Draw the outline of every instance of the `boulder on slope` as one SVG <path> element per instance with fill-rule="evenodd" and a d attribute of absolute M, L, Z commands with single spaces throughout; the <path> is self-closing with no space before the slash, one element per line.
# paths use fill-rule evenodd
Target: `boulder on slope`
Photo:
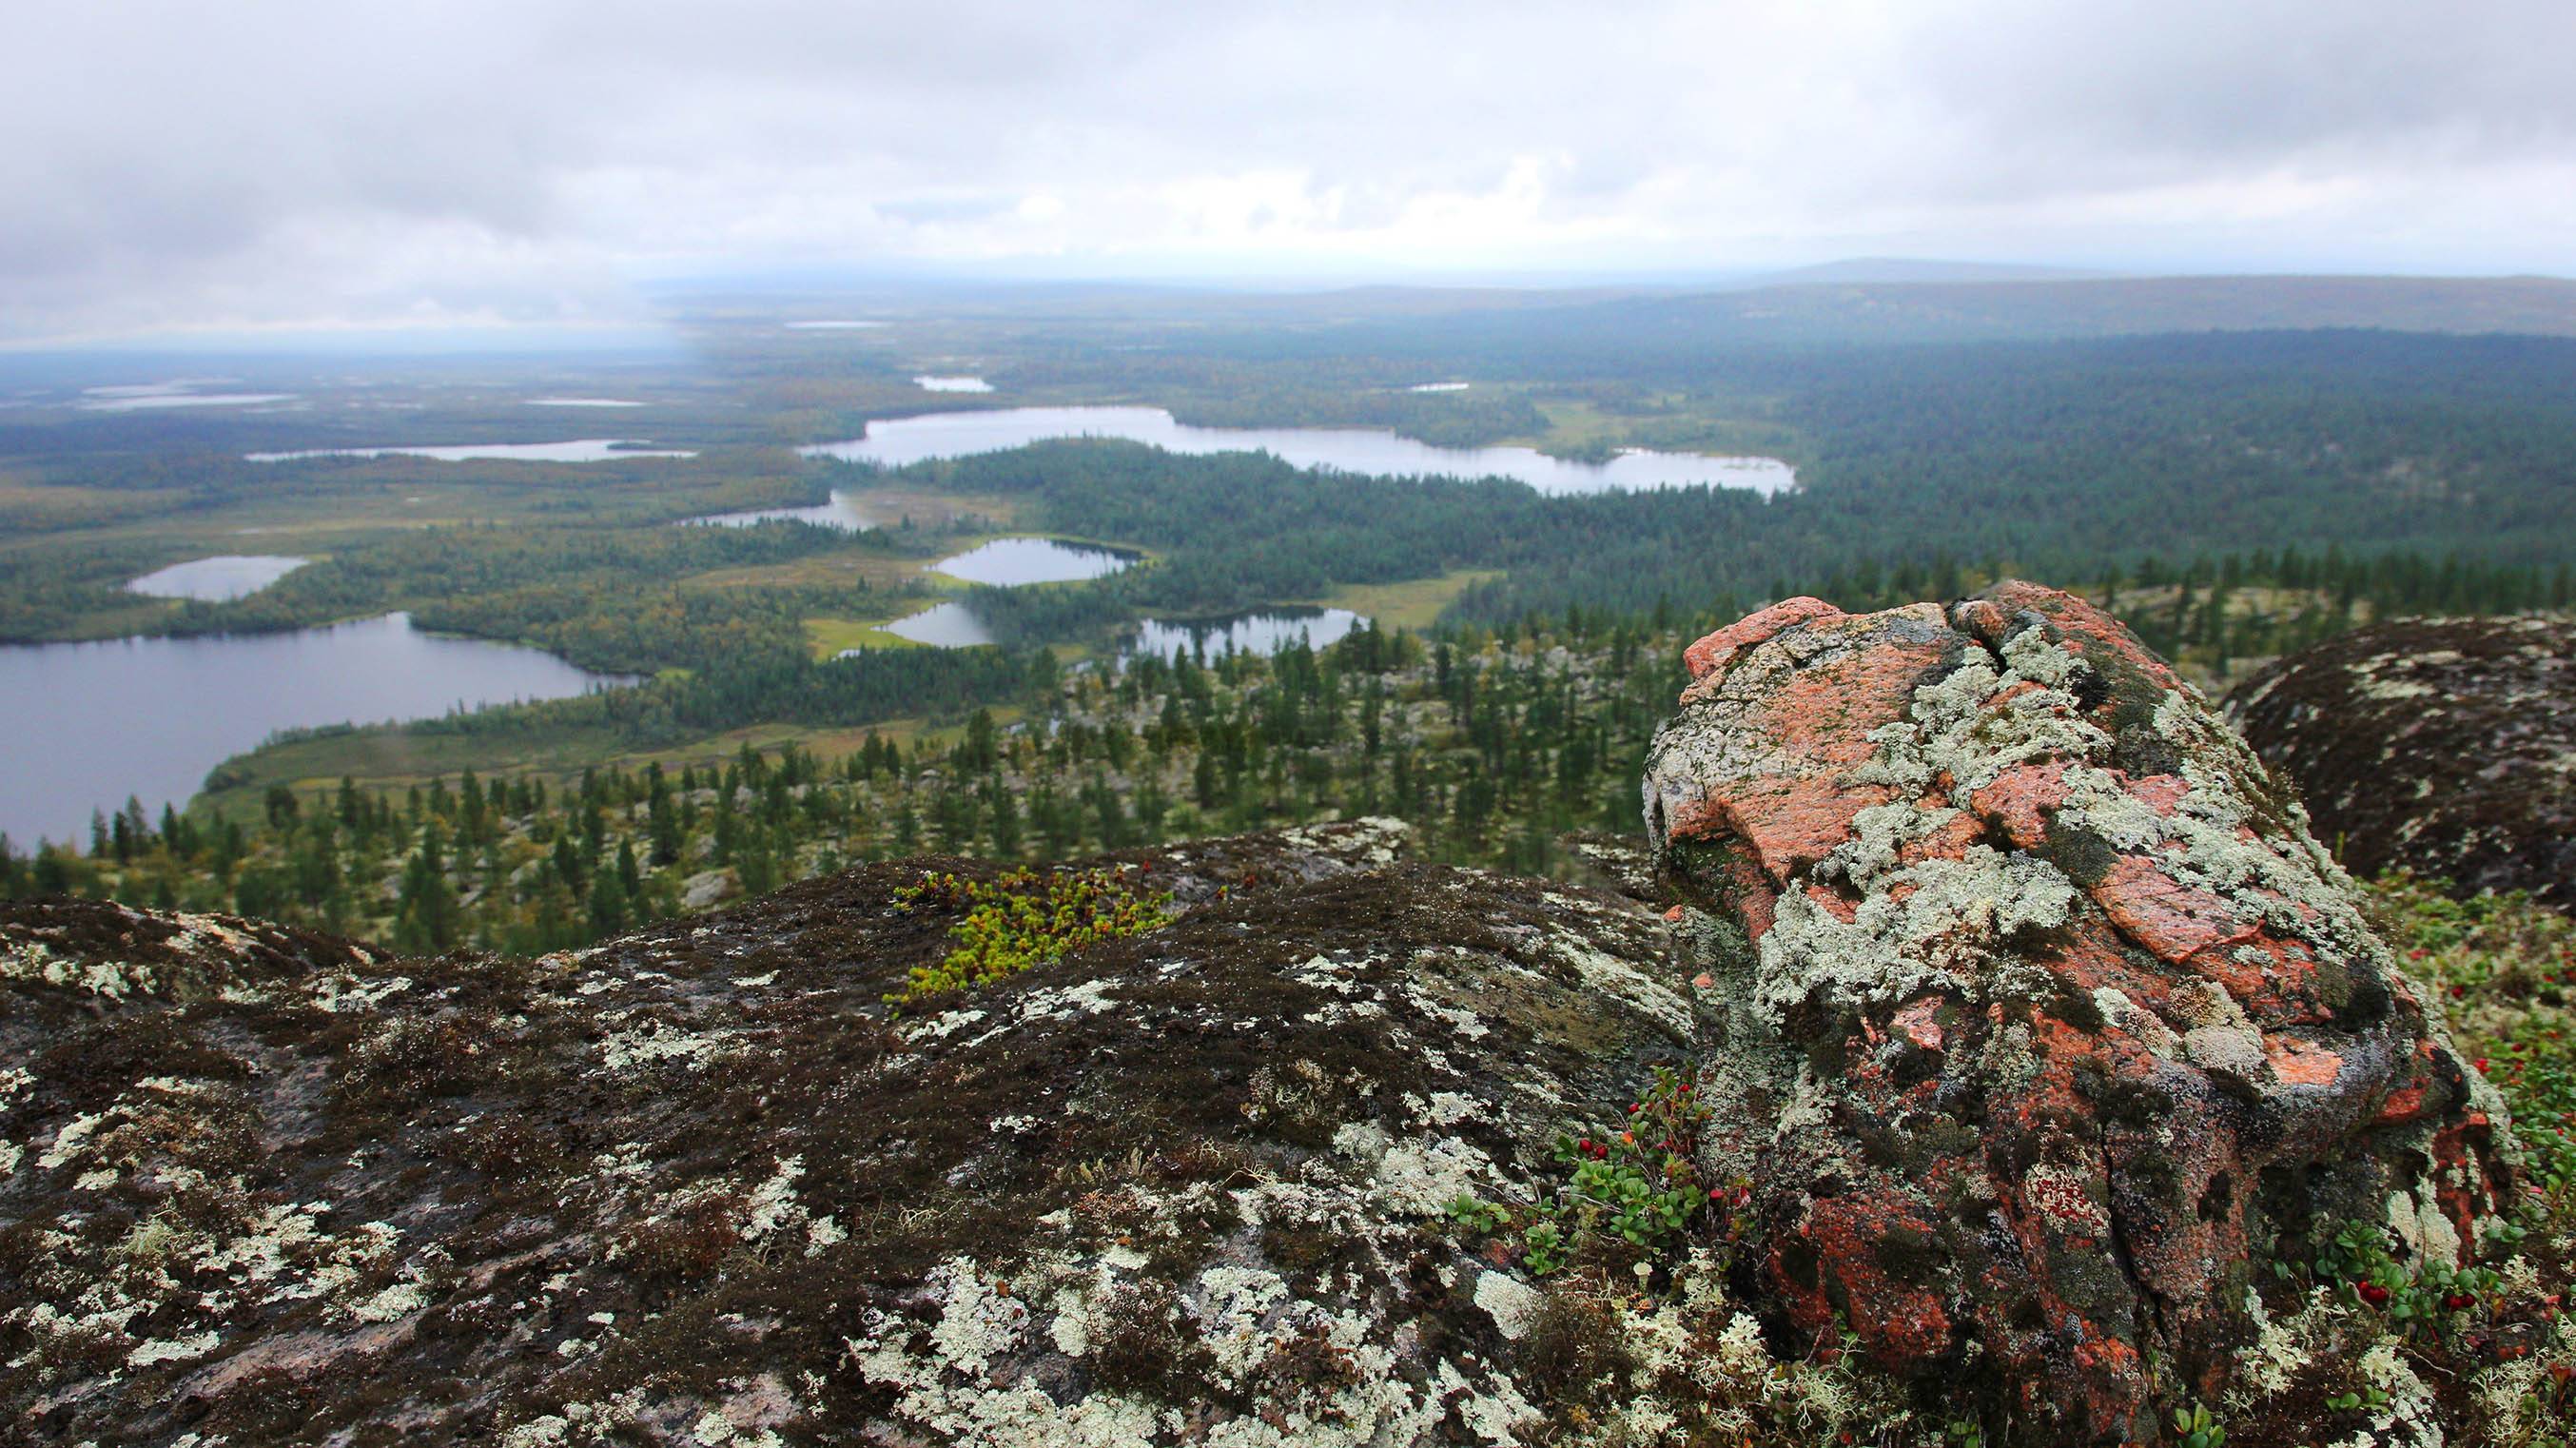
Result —
<path fill-rule="evenodd" d="M 2576 908 L 2576 623 L 2548 618 L 2399 619 L 2341 635 L 2273 663 L 2230 695 L 2229 716 L 2264 760 L 2299 787 L 2318 836 L 2336 847 L 2348 868 L 2369 876 L 2402 867 L 2467 892 L 2521 890 L 2561 910 Z"/>
<path fill-rule="evenodd" d="M 2457 1059 L 2291 800 L 2197 694 L 2111 618 L 2063 592 L 2008 582 L 1966 602 L 1848 615 L 1815 599 L 1791 599 L 1707 637 L 1686 654 L 1692 681 L 1649 755 L 1645 809 L 1663 875 L 1689 903 L 1706 986 L 1725 1002 L 1705 1086 L 1721 1127 L 1710 1169 L 1754 1182 L 1769 1290 L 1806 1332 L 1852 1331 L 1873 1360 L 1908 1379 L 1974 1393 L 2034 1442 L 2152 1442 L 2171 1407 L 2216 1398 L 2263 1323 L 2255 1291 L 2276 1255 L 2300 1256 L 2313 1229 L 2353 1219 L 2390 1223 L 2421 1258 L 2454 1261 L 2492 1219 L 2513 1181 L 2506 1119 L 2496 1093 Z"/>

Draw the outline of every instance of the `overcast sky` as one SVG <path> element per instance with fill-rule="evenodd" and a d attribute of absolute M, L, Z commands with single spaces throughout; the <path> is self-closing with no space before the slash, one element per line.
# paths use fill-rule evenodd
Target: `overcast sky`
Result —
<path fill-rule="evenodd" d="M 96 338 L 201 328 L 613 321 L 638 315 L 638 280 L 773 266 L 1008 270 L 1014 274 L 1360 277 L 1733 270 L 1876 254 L 2041 262 L 2133 270 L 2576 271 L 2576 4 L 2568 0 L 2156 0 L 1782 0 L 1778 4 L 1468 3 L 744 0 L 694 6 L 607 0 L 81 2 L 0 6 L 0 339 Z"/>

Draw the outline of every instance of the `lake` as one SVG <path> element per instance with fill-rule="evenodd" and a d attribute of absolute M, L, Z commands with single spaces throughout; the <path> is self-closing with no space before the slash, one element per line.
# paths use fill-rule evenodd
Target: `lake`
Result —
<path fill-rule="evenodd" d="M 1387 476 L 1510 477 L 1552 495 L 1707 483 L 1773 493 L 1795 485 L 1794 469 L 1779 459 L 1629 450 L 1603 463 L 1569 462 L 1522 447 L 1441 448 L 1374 429 L 1212 428 L 1179 424 L 1167 410 L 1142 407 L 1052 407 L 935 413 L 871 422 L 861 438 L 802 447 L 804 454 L 891 466 L 1010 449 L 1053 438 L 1104 437 L 1134 440 L 1184 454 L 1264 450 L 1296 466 Z"/>
<path fill-rule="evenodd" d="M 310 561 L 299 557 L 259 555 L 222 555 L 176 564 L 133 579 L 125 585 L 127 591 L 147 596 L 208 601 L 227 601 L 253 594 Z"/>
<path fill-rule="evenodd" d="M 1319 649 L 1339 640 L 1366 624 L 1365 617 L 1345 609 L 1285 608 L 1194 620 L 1145 620 L 1121 652 L 1129 657 L 1151 654 L 1167 660 L 1178 650 L 1192 650 L 1213 658 L 1230 651 L 1272 655 L 1303 638 L 1310 647 Z"/>
<path fill-rule="evenodd" d="M 184 804 L 213 766 L 287 728 L 437 717 L 456 707 L 569 696 L 617 680 L 592 675 L 537 649 L 423 633 L 397 613 L 361 622 L 283 633 L 0 647 L 0 759 L 0 827 L 20 849 L 32 848 L 39 835 L 85 845 L 91 812 L 137 796 L 156 818 L 163 803 Z"/>
<path fill-rule="evenodd" d="M 560 442 L 524 444 L 480 444 L 323 449 L 244 454 L 246 460 L 257 462 L 280 462 L 332 457 L 415 456 L 450 462 L 496 460 L 557 463 L 578 463 L 637 458 L 689 458 L 698 455 L 693 451 L 652 449 L 649 445 L 623 439 L 577 439 Z"/>
<path fill-rule="evenodd" d="M 975 376 L 955 375 L 949 376 L 922 375 L 912 378 L 916 385 L 926 391 L 952 393 L 990 393 L 995 390 L 985 379 Z"/>
<path fill-rule="evenodd" d="M 1075 546 L 1036 536 L 998 539 L 969 551 L 931 564 L 933 570 L 968 582 L 1004 586 L 1092 579 L 1120 571 L 1134 562 L 1134 555 L 1102 548 Z"/>

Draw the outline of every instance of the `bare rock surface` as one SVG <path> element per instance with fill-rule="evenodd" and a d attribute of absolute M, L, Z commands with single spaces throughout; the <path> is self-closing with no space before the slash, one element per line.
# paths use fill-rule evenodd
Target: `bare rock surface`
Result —
<path fill-rule="evenodd" d="M 2010 582 L 1970 601 L 1850 616 L 1812 598 L 1787 601 L 1700 641 L 1686 656 L 1694 680 L 1650 753 L 1645 802 L 1661 869 L 1685 899 L 1710 993 L 1725 1002 L 1704 1085 L 1721 1130 L 1711 1154 L 1755 1183 L 1769 1293 L 1805 1331 L 1848 1329 L 1881 1366 L 1997 1411 L 2024 1442 L 2155 1442 L 2164 1412 L 2225 1390 L 2235 1353 L 2258 1336 L 2267 1263 L 2323 1221 L 2387 1221 L 2425 1258 L 2456 1260 L 2512 1186 L 2502 1103 L 2452 1052 L 2291 801 L 2203 700 L 2113 620 L 2067 594 Z"/>
<path fill-rule="evenodd" d="M 2564 911 L 2576 907 L 2576 623 L 2542 618 L 2402 619 L 2347 633 L 2282 659 L 2250 679 L 2230 698 L 2230 715 L 2259 754 L 2300 789 L 2321 839 L 2337 845 L 2348 867 L 2369 875 L 2400 867 L 2443 879 L 2464 892 L 2521 890 Z"/>
<path fill-rule="evenodd" d="M 954 860 L 868 866 L 593 949 L 532 960 L 380 958 L 354 945 L 232 920 L 166 917 L 104 904 L 0 904 L 0 1439 L 68 1444 L 473 1443 L 529 1448 L 588 1443 L 1389 1444 L 1514 1441 L 1542 1417 L 1521 1337 L 1542 1294 L 1520 1268 L 1476 1255 L 1442 1215 L 1460 1193 L 1510 1197 L 1567 1122 L 1614 1120 L 1654 1064 L 1684 1057 L 1696 1028 L 1686 993 L 1664 972 L 1669 927 L 1639 903 L 1574 887 L 1398 862 L 1401 827 L 1364 822 L 1124 855 L 1112 867 L 1174 896 L 1178 921 L 892 1019 L 882 997 L 943 950 L 949 916 L 898 909 L 894 893 L 933 867 L 989 879 L 998 867 Z"/>

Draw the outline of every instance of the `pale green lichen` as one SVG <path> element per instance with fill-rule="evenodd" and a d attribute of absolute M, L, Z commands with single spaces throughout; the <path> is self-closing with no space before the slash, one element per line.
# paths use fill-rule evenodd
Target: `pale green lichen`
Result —
<path fill-rule="evenodd" d="M 1903 1001 L 1930 989 L 2017 991 L 2028 983 L 1996 978 L 2021 966 L 2024 957 L 2010 945 L 2015 934 L 2064 924 L 2080 892 L 2048 862 L 1972 845 L 1958 858 L 1936 858 L 1867 879 L 1866 892 L 1848 923 L 1801 891 L 1781 896 L 1773 926 L 1758 943 L 1761 971 L 1754 998 L 1776 1026 L 1791 1009 L 1814 1001 L 1842 1011 Z"/>

